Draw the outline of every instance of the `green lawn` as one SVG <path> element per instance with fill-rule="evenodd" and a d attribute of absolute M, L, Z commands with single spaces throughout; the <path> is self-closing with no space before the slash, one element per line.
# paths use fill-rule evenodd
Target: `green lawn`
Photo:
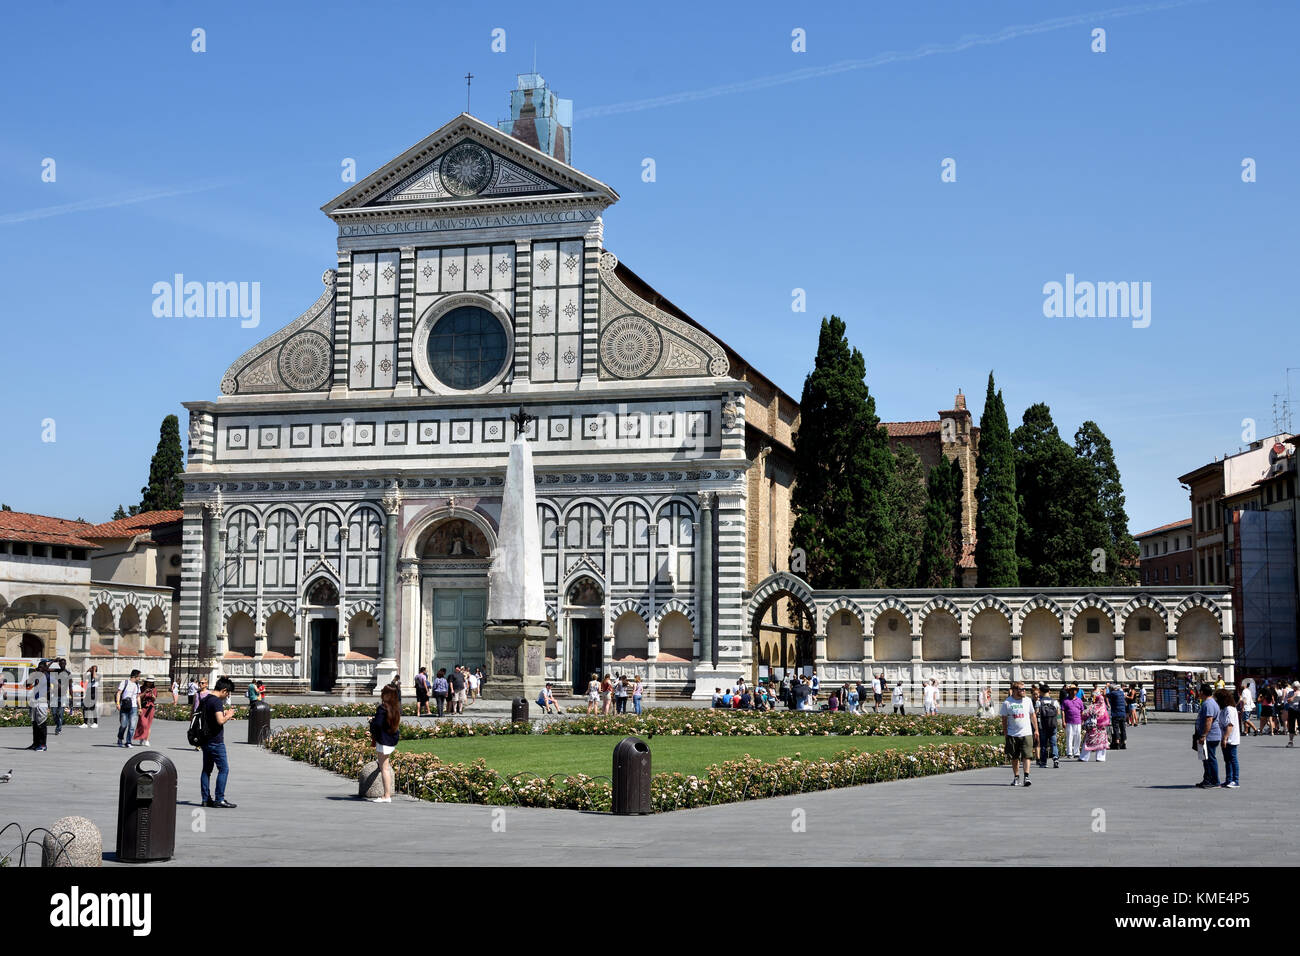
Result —
<path fill-rule="evenodd" d="M 487 765 L 505 776 L 527 770 L 545 778 L 558 772 L 608 777 L 611 773 L 613 749 L 621 738 L 606 736 L 511 735 L 490 737 L 412 740 L 400 742 L 400 751 L 435 754 L 448 763 L 468 763 L 483 757 Z M 677 736 L 651 738 L 652 771 L 700 774 L 709 766 L 724 760 L 740 758 L 747 754 L 766 761 L 798 753 L 805 757 L 828 757 L 843 750 L 874 751 L 889 749 L 911 750 L 923 745 L 960 742 L 1001 742 L 1001 738 L 933 736 L 875 737 L 804 737 L 782 736 L 750 737 L 709 737 Z"/>

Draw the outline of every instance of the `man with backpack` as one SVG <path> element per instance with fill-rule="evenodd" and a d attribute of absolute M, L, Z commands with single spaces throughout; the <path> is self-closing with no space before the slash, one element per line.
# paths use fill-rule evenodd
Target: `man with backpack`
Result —
<path fill-rule="evenodd" d="M 235 717 L 235 709 L 227 704 L 235 683 L 223 674 L 216 682 L 215 690 L 203 698 L 193 717 L 188 735 L 189 742 L 203 750 L 203 763 L 201 777 L 201 794 L 202 806 L 210 808 L 235 808 L 236 805 L 225 800 L 225 789 L 229 774 L 229 768 L 224 739 L 224 724 Z M 215 767 L 217 773 L 214 798 L 210 796 L 209 776 Z"/>
<path fill-rule="evenodd" d="M 1059 711 L 1057 704 L 1051 697 L 1047 683 L 1043 683 L 1035 686 L 1033 699 L 1039 728 L 1039 757 L 1038 764 L 1040 768 L 1046 768 L 1049 751 L 1052 759 L 1053 768 L 1059 768 L 1059 753 L 1057 741 L 1057 735 Z"/>

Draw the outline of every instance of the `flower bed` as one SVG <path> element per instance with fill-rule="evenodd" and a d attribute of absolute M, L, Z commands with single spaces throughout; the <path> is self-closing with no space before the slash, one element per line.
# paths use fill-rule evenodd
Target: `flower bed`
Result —
<path fill-rule="evenodd" d="M 377 698 L 368 703 L 360 703 L 325 705 L 311 704 L 271 704 L 271 718 L 285 720 L 330 717 L 373 717 L 379 702 Z M 192 713 L 187 703 L 177 704 L 158 704 L 156 715 L 157 719 L 189 721 Z M 402 705 L 403 716 L 416 717 L 416 703 Z M 242 701 L 232 698 L 231 702 L 240 711 L 247 711 L 247 699 Z"/>
<path fill-rule="evenodd" d="M 751 757 L 711 765 L 703 775 L 655 774 L 650 785 L 653 811 L 661 812 L 923 776 L 1004 764 L 1003 747 L 991 743 L 973 743 L 924 745 L 911 751 L 837 752 L 831 759 L 807 760 L 797 755 L 766 763 Z M 612 788 L 608 781 L 580 775 L 544 778 L 522 772 L 506 779 L 480 759 L 471 764 L 445 764 L 435 755 L 398 752 L 391 756 L 396 791 L 432 801 L 606 811 L 611 808 Z M 374 757 L 365 728 L 290 728 L 274 733 L 266 745 L 271 751 L 356 779 L 364 765 Z"/>

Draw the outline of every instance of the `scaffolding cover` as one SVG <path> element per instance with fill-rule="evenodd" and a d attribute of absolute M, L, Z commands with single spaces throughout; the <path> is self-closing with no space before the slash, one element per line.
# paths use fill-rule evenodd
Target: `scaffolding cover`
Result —
<path fill-rule="evenodd" d="M 1237 568 L 1242 588 L 1242 643 L 1236 658 L 1238 666 L 1271 670 L 1291 670 L 1297 666 L 1296 544 L 1293 512 L 1245 510 L 1240 513 Z"/>

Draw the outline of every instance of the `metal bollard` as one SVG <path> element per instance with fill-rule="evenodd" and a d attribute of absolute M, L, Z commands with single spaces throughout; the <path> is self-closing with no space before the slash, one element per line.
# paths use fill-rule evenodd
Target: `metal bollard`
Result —
<path fill-rule="evenodd" d="M 247 743 L 252 744 L 264 744 L 270 735 L 271 707 L 266 702 L 258 700 L 251 703 L 249 709 Z"/>

